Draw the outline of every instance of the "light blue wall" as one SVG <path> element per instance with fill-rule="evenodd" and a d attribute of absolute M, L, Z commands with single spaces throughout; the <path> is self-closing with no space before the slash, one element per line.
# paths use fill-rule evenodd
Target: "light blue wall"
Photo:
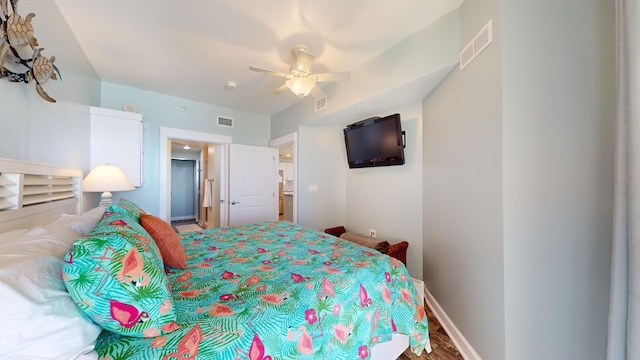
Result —
<path fill-rule="evenodd" d="M 605 359 L 612 207 L 615 53 L 613 23 L 613 3 L 596 0 L 572 1 L 483 0 L 466 2 L 460 7 L 463 45 L 492 18 L 494 42 L 463 70 L 455 70 L 424 103 L 424 268 L 426 284 L 452 320 L 483 359 L 594 359 Z"/>
<path fill-rule="evenodd" d="M 161 127 L 175 128 L 231 136 L 233 143 L 260 146 L 267 146 L 270 139 L 270 119 L 264 116 L 161 94 L 145 90 L 104 82 L 102 86 L 101 106 L 106 108 L 121 109 L 123 104 L 128 103 L 135 104 L 143 117 L 145 129 L 145 166 L 145 182 L 143 186 L 133 191 L 118 193 L 114 193 L 114 198 L 124 197 L 137 203 L 150 213 L 157 215 L 159 210 L 158 198 L 159 194 L 159 169 L 160 155 L 159 132 Z M 221 127 L 217 125 L 217 116 L 231 117 L 235 120 L 233 128 Z"/>
<path fill-rule="evenodd" d="M 86 173 L 90 170 L 89 151 L 89 106 L 97 106 L 100 102 L 100 80 L 91 66 L 62 15 L 53 1 L 21 1 L 19 10 L 22 15 L 32 12 L 37 15 L 32 21 L 36 36 L 41 46 L 45 48 L 44 55 L 48 57 L 55 55 L 55 63 L 60 69 L 62 80 L 50 80 L 42 86 L 58 103 L 48 103 L 36 93 L 34 84 L 9 83 L 6 78 L 0 80 L 0 157 L 56 164 L 60 166 L 81 168 Z M 98 202 L 98 194 L 84 193 L 84 209 Z"/>
<path fill-rule="evenodd" d="M 502 197 L 502 44 L 501 0 L 465 1 L 461 7 L 461 44 L 465 46 L 489 20 L 493 18 L 493 43 L 462 71 L 457 67 L 423 103 L 423 126 L 423 197 L 424 277 L 426 286 L 482 359 L 505 359 L 503 242 Z"/>
<path fill-rule="evenodd" d="M 341 127 L 333 126 L 304 126 L 299 129 L 298 136 L 298 175 L 297 179 L 298 193 L 298 223 L 319 230 L 344 224 L 345 216 L 345 173 L 344 166 L 346 162 L 343 137 Z M 318 192 L 312 192 L 308 191 L 309 185 L 318 185 Z"/>
<path fill-rule="evenodd" d="M 38 41 L 45 50 L 43 54 L 49 58 L 53 54 L 56 58 L 55 63 L 60 69 L 62 80 L 50 80 L 42 86 L 58 103 L 48 103 L 36 93 L 34 84 L 9 83 L 6 78 L 0 80 L 0 157 L 57 164 L 63 166 L 82 168 L 86 173 L 89 169 L 89 105 L 100 105 L 100 82 L 63 17 L 53 1 L 21 1 L 19 9 L 23 15 L 33 11 L 36 15 L 32 21 Z"/>
<path fill-rule="evenodd" d="M 503 3 L 504 29 L 503 105 L 504 217 L 506 358 L 523 360 L 544 359 L 604 359 L 606 350 L 610 257 L 612 232 L 615 96 L 615 55 L 614 2 L 597 0 L 565 1 L 510 0 Z"/>
<path fill-rule="evenodd" d="M 422 279 L 423 275 L 422 240 L 422 124 L 422 102 L 418 101 L 400 108 L 391 108 L 379 115 L 384 116 L 399 112 L 402 122 L 402 129 L 406 132 L 405 165 L 397 166 L 351 169 L 346 169 L 346 192 L 345 225 L 352 231 L 367 234 L 369 228 L 376 229 L 378 239 L 383 239 L 393 244 L 402 241 L 408 241 L 407 267 L 412 277 Z M 342 148 L 344 148 L 344 140 L 342 140 Z"/>

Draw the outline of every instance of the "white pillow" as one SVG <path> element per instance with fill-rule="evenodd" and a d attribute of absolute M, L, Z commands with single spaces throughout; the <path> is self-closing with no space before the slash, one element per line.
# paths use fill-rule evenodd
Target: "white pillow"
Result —
<path fill-rule="evenodd" d="M 101 328 L 90 320 L 80 311 L 67 292 L 61 277 L 62 258 L 50 256 L 32 259 L 9 269 L 0 269 L 0 316 L 3 324 L 0 328 L 0 358 L 13 357 L 17 359 L 74 359 L 79 355 L 92 350 Z"/>
<path fill-rule="evenodd" d="M 75 240 L 81 236 L 80 234 L 68 227 L 64 226 L 59 226 L 50 228 L 35 227 L 18 236 L 14 236 L 13 239 L 4 241 L 0 243 L 0 270 L 24 261 L 29 261 L 32 259 L 43 256 L 55 256 L 61 259 L 69 250 Z"/>
<path fill-rule="evenodd" d="M 66 225 L 79 233 L 83 236 L 87 236 L 90 230 L 92 230 L 103 215 L 105 210 L 105 206 L 100 206 L 86 212 L 81 215 L 74 221 Z"/>
<path fill-rule="evenodd" d="M 66 214 L 62 214 L 62 215 L 52 222 L 48 224 L 42 226 L 50 227 L 54 227 L 65 226 L 70 223 L 74 221 L 79 217 L 78 215 Z"/>
<path fill-rule="evenodd" d="M 2 322 L 0 329 L 0 359 L 73 359 L 92 350 L 101 328 L 85 316 L 78 308 L 66 290 L 62 277 L 62 258 L 76 238 L 81 235 L 75 231 L 59 223 L 45 228 L 34 228 L 28 231 L 14 231 L 0 235 L 0 285 L 0 318 Z"/>

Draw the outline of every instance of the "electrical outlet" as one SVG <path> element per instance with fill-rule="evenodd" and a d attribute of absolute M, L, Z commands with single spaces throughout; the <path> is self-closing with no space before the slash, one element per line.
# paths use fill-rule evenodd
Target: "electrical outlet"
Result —
<path fill-rule="evenodd" d="M 376 230 L 372 228 L 369 228 L 369 236 L 372 238 L 376 238 Z"/>

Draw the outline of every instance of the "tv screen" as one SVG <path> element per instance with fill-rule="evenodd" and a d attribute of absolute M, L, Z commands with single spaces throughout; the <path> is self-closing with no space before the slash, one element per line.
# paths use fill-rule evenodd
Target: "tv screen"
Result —
<path fill-rule="evenodd" d="M 375 167 L 380 166 L 402 165 L 405 163 L 404 154 L 404 143 L 403 141 L 404 133 L 401 128 L 401 119 L 399 113 L 381 118 L 379 117 L 367 119 L 350 125 L 343 130 L 344 134 L 347 156 L 349 168 Z"/>

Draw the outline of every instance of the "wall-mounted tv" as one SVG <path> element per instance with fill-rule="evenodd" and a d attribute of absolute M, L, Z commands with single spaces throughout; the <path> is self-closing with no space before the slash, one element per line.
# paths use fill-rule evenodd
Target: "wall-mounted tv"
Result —
<path fill-rule="evenodd" d="M 405 164 L 404 151 L 405 144 L 404 142 L 405 134 L 401 127 L 401 119 L 399 114 L 394 114 L 384 117 L 375 117 L 360 121 L 347 126 L 343 131 L 344 133 L 347 157 L 349 168 L 356 168 L 399 165 Z"/>

